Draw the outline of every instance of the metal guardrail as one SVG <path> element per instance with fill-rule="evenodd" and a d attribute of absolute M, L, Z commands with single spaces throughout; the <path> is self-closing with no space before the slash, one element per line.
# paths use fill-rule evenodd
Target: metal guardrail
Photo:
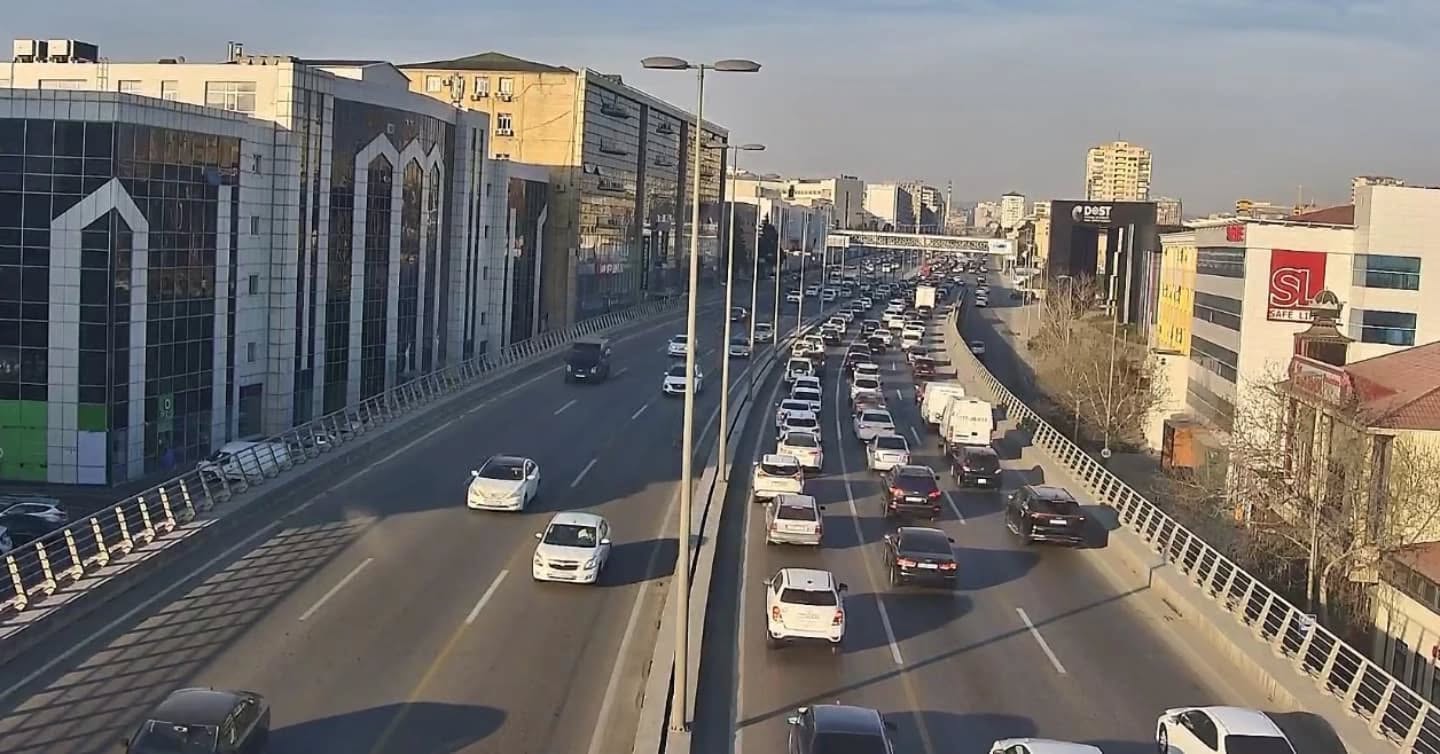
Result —
<path fill-rule="evenodd" d="M 966 349 L 960 349 L 976 366 L 983 382 L 1015 418 L 1032 429 L 1032 443 L 1067 465 L 1099 502 L 1116 511 L 1120 521 L 1152 549 L 1293 666 L 1300 673 L 1313 679 L 1322 690 L 1340 700 L 1347 711 L 1365 721 L 1372 733 L 1396 743 L 1404 754 L 1440 754 L 1440 711 L 1422 695 L 1404 684 L 1358 649 L 1352 647 L 1145 498 L 1051 426 L 1014 395 Z M 953 321 L 959 334 L 959 305 Z"/>
<path fill-rule="evenodd" d="M 686 299 L 678 295 L 585 320 L 566 329 L 543 334 L 497 351 L 420 376 L 361 402 L 263 440 L 219 464 L 202 463 L 199 468 L 162 483 L 6 553 L 0 575 L 0 614 L 23 611 L 68 584 L 73 583 L 240 494 L 388 423 L 406 413 L 498 371 L 551 355 L 575 339 L 677 309 Z"/>

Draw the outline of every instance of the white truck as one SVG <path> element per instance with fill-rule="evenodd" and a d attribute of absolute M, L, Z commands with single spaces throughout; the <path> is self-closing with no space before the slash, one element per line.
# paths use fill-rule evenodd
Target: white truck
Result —
<path fill-rule="evenodd" d="M 925 393 L 920 406 L 920 414 L 927 427 L 938 427 L 946 407 L 953 400 L 965 397 L 966 393 L 962 385 L 955 381 L 930 382 L 925 389 Z"/>
<path fill-rule="evenodd" d="M 926 284 L 916 285 L 915 292 L 915 308 L 923 310 L 929 310 L 933 311 L 936 305 L 937 288 L 933 285 Z"/>
<path fill-rule="evenodd" d="M 993 409 L 990 403 L 979 398 L 953 398 L 944 409 L 940 431 L 940 448 L 948 453 L 955 446 L 990 446 L 995 425 Z"/>

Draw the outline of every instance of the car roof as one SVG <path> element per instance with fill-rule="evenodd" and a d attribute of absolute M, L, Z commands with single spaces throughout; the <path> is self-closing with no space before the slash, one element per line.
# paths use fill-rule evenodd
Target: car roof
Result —
<path fill-rule="evenodd" d="M 999 456 L 992 446 L 975 446 L 960 446 L 960 451 L 964 454 L 969 455 L 992 456 Z"/>
<path fill-rule="evenodd" d="M 768 465 L 794 465 L 798 466 L 799 462 L 797 458 L 791 455 L 785 454 L 766 454 L 761 459 L 762 463 Z"/>
<path fill-rule="evenodd" d="M 174 691 L 163 700 L 152 712 L 151 719 L 177 724 L 218 726 L 233 709 L 242 696 L 236 692 L 206 688 L 185 688 Z"/>
<path fill-rule="evenodd" d="M 1033 754 L 1103 754 L 1102 750 L 1092 745 L 1037 738 L 1017 738 L 996 741 L 993 745 L 997 750 L 1023 744 Z"/>
<path fill-rule="evenodd" d="M 835 704 L 811 706 L 811 711 L 817 731 L 831 733 L 843 733 L 873 735 L 884 735 L 884 721 L 877 710 L 858 706 Z"/>
<path fill-rule="evenodd" d="M 1027 487 L 1035 497 L 1047 500 L 1075 500 L 1074 496 L 1065 488 L 1053 485 L 1027 485 Z"/>
<path fill-rule="evenodd" d="M 1283 733 L 1270 717 L 1264 713 L 1256 710 L 1229 706 L 1199 707 L 1215 721 L 1223 734 L 1228 735 L 1285 737 Z"/>
<path fill-rule="evenodd" d="M 575 339 L 572 343 L 572 345 L 588 344 L 595 345 L 604 345 L 609 342 L 609 338 L 595 337 L 582 337 Z"/>
<path fill-rule="evenodd" d="M 804 507 L 813 508 L 818 507 L 818 502 L 815 497 L 810 495 L 791 493 L 783 493 L 776 496 L 774 500 L 777 506 L 794 507 Z"/>
<path fill-rule="evenodd" d="M 592 513 L 577 511 L 567 511 L 554 514 L 549 525 L 566 525 L 596 527 L 606 522 L 602 516 Z"/>
<path fill-rule="evenodd" d="M 905 526 L 897 528 L 897 532 L 902 538 L 917 542 L 933 541 L 938 544 L 943 542 L 947 547 L 950 543 L 950 539 L 944 531 L 930 527 Z"/>
<path fill-rule="evenodd" d="M 485 466 L 490 466 L 491 464 L 507 466 L 507 467 L 522 466 L 528 459 L 517 456 L 499 454 L 492 456 L 485 462 Z"/>
<path fill-rule="evenodd" d="M 803 568 L 783 568 L 780 572 L 783 587 L 812 591 L 827 591 L 835 589 L 836 581 L 832 573 L 826 570 Z"/>
<path fill-rule="evenodd" d="M 793 411 L 788 414 L 786 421 L 798 418 L 811 418 L 818 421 L 818 415 L 813 411 Z"/>

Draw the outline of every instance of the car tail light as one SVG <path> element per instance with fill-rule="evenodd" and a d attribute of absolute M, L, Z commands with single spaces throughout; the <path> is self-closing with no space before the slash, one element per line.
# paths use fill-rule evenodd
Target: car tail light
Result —
<path fill-rule="evenodd" d="M 928 492 L 928 497 L 932 499 L 936 499 L 940 497 L 942 493 L 940 489 L 935 489 Z"/>
<path fill-rule="evenodd" d="M 832 626 L 839 626 L 843 624 L 844 618 L 844 611 L 837 608 L 832 619 Z"/>
<path fill-rule="evenodd" d="M 914 560 L 909 558 L 898 558 L 897 561 L 897 565 L 907 568 L 915 567 L 918 563 Z"/>
<path fill-rule="evenodd" d="M 957 569 L 957 564 L 953 562 L 940 564 L 940 570 L 952 571 Z"/>
<path fill-rule="evenodd" d="M 782 612 L 780 606 L 776 606 L 771 608 L 771 618 L 776 621 L 780 621 L 782 616 Z"/>
<path fill-rule="evenodd" d="M 897 486 L 891 486 L 890 489 L 890 494 L 894 496 L 899 496 L 904 494 L 904 490 Z"/>

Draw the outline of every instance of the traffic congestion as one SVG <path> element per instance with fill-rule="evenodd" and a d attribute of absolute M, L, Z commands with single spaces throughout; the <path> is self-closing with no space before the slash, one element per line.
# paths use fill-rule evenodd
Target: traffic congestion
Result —
<path fill-rule="evenodd" d="M 859 600 L 867 615 L 878 611 L 881 632 L 901 666 L 895 627 L 905 620 L 897 611 L 943 609 L 986 567 L 955 544 L 959 532 L 970 526 L 1002 526 L 1013 550 L 1092 546 L 1095 526 L 1075 496 L 1062 484 L 1027 483 L 1004 470 L 994 406 L 966 390 L 944 345 L 944 328 L 954 328 L 956 308 L 988 304 L 988 270 L 982 261 L 960 257 L 938 260 L 933 255 L 915 278 L 881 283 L 883 271 L 863 268 L 855 279 L 827 275 L 826 283 L 788 292 L 790 301 L 834 298 L 840 310 L 792 346 L 774 402 L 773 441 L 760 439 L 753 464 L 741 594 L 741 654 L 752 651 L 758 633 L 770 667 L 792 662 L 815 669 L 817 652 L 832 655 L 832 664 L 874 645 L 873 626 L 857 626 Z M 983 742 L 908 741 L 897 724 L 907 705 L 884 708 L 848 703 L 842 696 L 797 705 L 782 717 L 790 754 L 888 754 L 892 752 L 978 751 L 981 742 L 991 754 L 1104 754 L 1099 745 L 1042 737 L 1043 732 L 1020 726 Z M 1284 732 L 1264 712 L 1224 705 L 1156 710 L 1155 746 L 1163 754 L 1295 754 Z M 778 741 L 752 742 L 737 735 L 734 751 L 776 750 Z M 984 343 L 955 342 L 982 360 Z M 859 548 L 866 554 L 858 561 L 828 554 Z M 1048 655 L 1044 636 L 1030 627 Z"/>

